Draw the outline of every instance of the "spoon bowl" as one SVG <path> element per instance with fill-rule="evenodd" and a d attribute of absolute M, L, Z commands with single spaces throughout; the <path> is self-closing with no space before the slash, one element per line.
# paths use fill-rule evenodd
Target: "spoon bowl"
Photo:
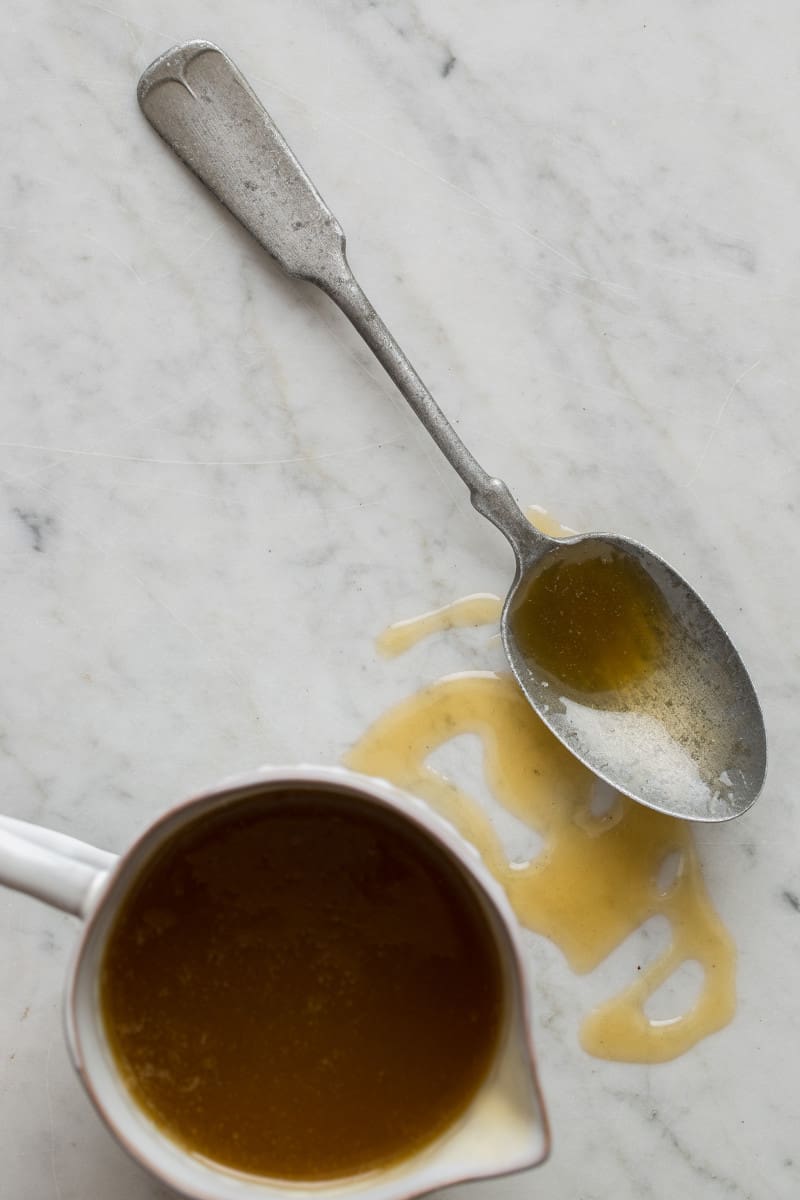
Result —
<path fill-rule="evenodd" d="M 570 751 L 606 781 L 640 803 L 671 815 L 703 821 L 725 821 L 746 811 L 762 789 L 766 761 L 764 724 L 752 684 L 729 638 L 702 600 L 672 568 L 640 544 L 613 535 L 593 534 L 558 541 L 541 534 L 530 525 L 504 482 L 487 474 L 460 439 L 354 277 L 347 260 L 343 230 L 241 73 L 221 50 L 210 42 L 190 41 L 168 51 L 143 72 L 138 89 L 139 104 L 153 127 L 289 275 L 313 282 L 330 296 L 368 345 L 469 490 L 472 505 L 504 534 L 514 550 L 518 569 L 502 615 L 502 639 L 512 671 L 530 704 Z"/>
<path fill-rule="evenodd" d="M 725 820 L 741 815 L 753 804 L 762 787 L 766 766 L 766 744 L 763 720 L 752 682 L 731 640 L 703 600 L 675 570 L 646 547 L 625 537 L 597 533 L 557 539 L 536 532 L 518 555 L 518 570 L 502 610 L 501 633 L 504 649 L 515 678 L 531 705 L 565 746 L 599 777 L 641 804 L 676 817 L 708 822 Z M 547 621 L 560 622 L 560 637 L 548 637 Z M 563 616 L 565 594 L 573 623 Z"/>

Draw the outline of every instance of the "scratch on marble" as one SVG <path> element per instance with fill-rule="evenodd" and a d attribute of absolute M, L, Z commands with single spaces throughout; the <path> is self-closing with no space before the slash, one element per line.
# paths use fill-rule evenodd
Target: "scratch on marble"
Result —
<path fill-rule="evenodd" d="M 366 377 L 373 383 L 380 385 L 385 383 L 386 377 L 383 372 L 373 371 L 356 350 L 337 334 L 332 324 L 323 315 L 322 324 L 328 334 L 337 345 L 341 347 L 348 357 Z M 309 301 L 305 301 L 306 310 L 311 311 L 314 305 Z"/>
<path fill-rule="evenodd" d="M 202 645 L 206 646 L 206 641 L 199 632 L 178 615 L 170 605 L 155 593 L 139 575 L 134 572 L 130 572 L 131 576 L 141 588 L 150 601 L 165 612 L 176 625 L 190 635 L 190 637 Z M 233 671 L 230 671 L 236 682 L 240 682 Z"/>
<path fill-rule="evenodd" d="M 127 270 L 131 273 L 137 282 L 142 286 L 146 286 L 146 280 L 138 273 L 133 265 L 124 258 L 110 246 L 94 236 L 88 233 L 84 233 L 85 239 L 95 244 L 102 250 L 109 254 Z"/>
<path fill-rule="evenodd" d="M 324 32 L 325 60 L 325 76 L 329 81 L 331 73 L 332 43 L 331 26 L 328 11 L 328 7 L 327 3 L 323 3 L 321 9 Z"/>
<path fill-rule="evenodd" d="M 374 508 L 380 506 L 385 506 L 385 501 L 383 497 L 377 497 L 372 499 L 367 499 L 361 500 L 354 504 L 341 507 L 336 507 L 326 508 L 326 517 L 332 521 L 338 522 L 339 518 L 346 513 Z"/>
<path fill-rule="evenodd" d="M 93 2 L 89 0 L 83 0 L 83 6 L 113 17 L 122 22 L 129 30 L 133 28 L 147 32 L 156 34 L 160 37 L 165 37 L 174 43 L 180 39 L 174 34 L 166 34 L 163 29 L 151 25 L 147 25 L 137 20 L 133 20 L 126 14 Z"/>
<path fill-rule="evenodd" d="M 493 428 L 485 429 L 478 425 L 472 426 L 479 431 L 479 435 L 482 441 L 498 446 L 511 451 L 520 451 L 520 440 L 513 441 L 508 438 L 498 437 L 495 433 Z M 536 437 L 536 450 L 559 452 L 563 450 L 563 446 L 556 442 L 541 439 Z M 478 434 L 476 433 L 474 439 L 477 443 Z"/>
<path fill-rule="evenodd" d="M 580 387 L 613 395 L 628 400 L 635 399 L 629 391 L 623 391 L 608 386 L 595 383 L 561 373 L 548 368 L 541 367 L 534 364 L 531 369 L 536 372 L 550 376 L 576 385 Z"/>
<path fill-rule="evenodd" d="M 714 423 L 714 428 L 718 427 L 727 408 L 735 392 L 744 378 L 752 372 L 760 363 L 762 359 L 759 358 L 743 371 L 739 375 L 732 384 L 720 408 Z"/>
<path fill-rule="evenodd" d="M 335 116 L 333 119 L 352 132 L 375 145 L 388 154 L 395 157 L 477 205 L 488 215 L 497 221 L 509 225 L 518 232 L 534 241 L 566 264 L 581 277 L 588 280 L 594 278 L 580 264 L 534 231 L 528 228 L 511 216 L 498 211 L 482 199 L 401 151 L 343 118 Z"/>
<path fill-rule="evenodd" d="M 198 257 L 198 256 L 218 234 L 222 223 L 218 223 L 212 230 L 189 250 L 181 256 L 181 267 L 184 267 Z M 176 272 L 174 267 L 146 279 L 139 276 L 131 266 L 137 279 L 146 286 L 161 283 L 174 276 Z"/>
<path fill-rule="evenodd" d="M 0 232 L 6 233 L 23 234 L 38 235 L 47 232 L 46 227 L 29 227 L 10 225 L 0 225 Z"/>
<path fill-rule="evenodd" d="M 174 267 L 151 276 L 144 277 L 138 273 L 135 267 L 111 246 L 87 232 L 79 232 L 75 235 L 95 244 L 99 249 L 113 258 L 131 274 L 140 286 L 147 287 L 160 283 L 174 276 L 176 272 Z M 212 230 L 181 256 L 181 267 L 191 263 L 208 245 L 218 234 L 223 223 L 219 222 Z M 31 227 L 0 225 L 0 233 L 19 234 L 34 236 L 52 235 L 58 237 L 58 230 L 52 226 Z"/>
<path fill-rule="evenodd" d="M 21 471 L 10 471 L 6 469 L 0 470 L 0 478 L 8 483 L 17 483 L 32 480 L 36 477 L 42 476 L 52 472 L 62 465 L 60 460 L 56 459 L 51 462 Z"/>
<path fill-rule="evenodd" d="M 345 447 L 317 454 L 250 460 L 162 459 L 154 457 L 113 454 L 108 452 L 19 442 L 0 442 L 0 449 L 20 449 L 29 451 L 83 458 L 94 458 L 103 460 L 157 465 L 162 466 L 227 468 L 258 467 L 320 461 L 334 458 L 367 453 L 381 447 L 397 443 L 404 439 L 405 434 L 389 439 L 383 438 L 378 442 L 374 441 L 356 446 Z"/>
<path fill-rule="evenodd" d="M 784 899 L 793 910 L 800 913 L 800 897 L 795 893 L 787 889 L 782 892 L 782 894 Z"/>
<path fill-rule="evenodd" d="M 580 303 L 595 307 L 599 307 L 608 313 L 610 300 L 607 296 L 591 296 L 582 291 L 567 287 L 553 280 L 543 280 L 539 274 L 524 268 L 523 272 L 539 289 L 547 294 L 551 290 L 571 299 L 575 299 Z M 611 284 L 606 284 L 611 288 L 622 293 L 619 299 L 638 299 L 634 288 Z M 603 286 L 603 281 L 593 278 L 588 278 L 583 282 Z M 682 338 L 684 342 L 689 338 Z"/>
<path fill-rule="evenodd" d="M 707 440 L 699 455 L 692 475 L 684 486 L 690 489 L 699 475 L 713 441 L 719 430 L 721 423 L 734 395 L 742 382 L 748 375 L 760 365 L 761 359 L 759 358 L 749 366 L 743 370 L 731 385 L 718 411 Z"/>
<path fill-rule="evenodd" d="M 128 19 L 126 15 L 117 11 L 96 3 L 85 0 L 84 7 L 86 7 L 115 17 L 127 23 Z"/>
<path fill-rule="evenodd" d="M 58 1176 L 56 1158 L 55 1126 L 50 1076 L 52 1050 L 53 1046 L 52 1038 L 48 1045 L 45 1067 L 45 1084 L 49 1131 L 49 1153 L 54 1189 L 57 1200 L 61 1200 L 63 1194 Z"/>
<path fill-rule="evenodd" d="M 130 575 L 140 587 L 148 599 L 158 608 L 165 612 L 169 618 L 204 650 L 208 660 L 219 664 L 228 675 L 235 685 L 240 697 L 245 698 L 251 706 L 257 727 L 262 719 L 262 711 L 252 692 L 251 680 L 242 672 L 219 654 L 209 650 L 208 640 L 199 632 L 189 624 L 161 597 L 156 594 L 139 575 L 131 570 Z"/>
<path fill-rule="evenodd" d="M 657 270 L 657 271 L 700 282 L 710 282 L 727 283 L 732 280 L 743 282 L 751 282 L 751 275 L 740 272 L 712 271 L 708 272 L 694 272 L 670 266 L 656 260 L 640 258 L 633 258 L 632 262 Z"/>

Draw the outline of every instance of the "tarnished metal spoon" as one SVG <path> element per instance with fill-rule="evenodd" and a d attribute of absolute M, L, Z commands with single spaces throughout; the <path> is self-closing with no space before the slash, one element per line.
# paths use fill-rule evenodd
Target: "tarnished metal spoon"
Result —
<path fill-rule="evenodd" d="M 505 483 L 484 471 L 455 432 L 354 277 L 346 258 L 344 233 L 249 85 L 228 57 L 213 44 L 195 40 L 169 50 L 143 73 L 137 91 L 142 110 L 155 129 L 289 275 L 314 282 L 334 301 L 364 339 L 469 490 L 472 505 L 504 534 L 516 555 L 516 573 L 502 612 L 501 637 L 512 671 L 533 708 L 571 752 L 601 778 L 640 803 L 665 813 L 700 821 L 721 821 L 740 815 L 752 805 L 762 788 L 766 759 L 764 723 L 752 683 L 732 643 L 703 601 L 669 565 L 642 545 L 617 535 L 591 534 L 556 540 L 534 529 L 518 506 Z"/>

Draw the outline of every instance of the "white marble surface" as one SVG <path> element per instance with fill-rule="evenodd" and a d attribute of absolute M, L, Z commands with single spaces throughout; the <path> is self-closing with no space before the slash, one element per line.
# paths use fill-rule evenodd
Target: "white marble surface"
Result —
<path fill-rule="evenodd" d="M 0 788 L 4 810 L 119 850 L 157 812 L 198 785 L 266 760 L 335 760 L 387 704 L 442 672 L 493 664 L 482 635 L 452 634 L 387 664 L 372 643 L 383 625 L 473 591 L 502 591 L 511 563 L 502 539 L 470 511 L 466 496 L 338 314 L 314 291 L 287 283 L 157 140 L 134 104 L 139 71 L 177 39 L 216 39 L 243 67 L 348 231 L 353 267 L 463 435 L 524 502 L 541 504 L 573 527 L 616 529 L 647 541 L 685 572 L 730 626 L 764 698 L 772 763 L 765 796 L 746 818 L 698 837 L 711 894 L 739 947 L 739 1011 L 732 1025 L 674 1064 L 650 1068 L 593 1061 L 577 1045 L 579 1015 L 605 994 L 602 974 L 575 979 L 554 947 L 531 937 L 537 1035 L 555 1137 L 553 1159 L 536 1176 L 475 1189 L 471 1196 L 578 1200 L 745 1197 L 788 1200 L 799 1195 L 800 808 L 796 802 L 800 319 L 799 9 L 732 0 L 601 5 L 440 0 L 193 0 L 6 0 L 2 15 L 0 425 Z M 161 1195 L 97 1122 L 70 1070 L 61 1036 L 60 991 L 76 923 L 25 897 L 0 894 L 0 1194 L 10 1200 L 153 1200 Z"/>

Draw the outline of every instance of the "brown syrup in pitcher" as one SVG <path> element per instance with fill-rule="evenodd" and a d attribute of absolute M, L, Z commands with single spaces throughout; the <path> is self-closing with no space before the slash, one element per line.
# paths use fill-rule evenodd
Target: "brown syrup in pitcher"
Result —
<path fill-rule="evenodd" d="M 470 887 L 446 853 L 396 816 L 337 793 L 292 792 L 236 803 L 176 834 L 146 864 L 123 905 L 109 938 L 101 975 L 102 1012 L 114 1056 L 135 1098 L 163 1131 L 191 1152 L 239 1171 L 288 1179 L 321 1180 L 368 1171 L 409 1155 L 436 1137 L 463 1112 L 487 1073 L 499 1035 L 503 1009 L 502 971 L 488 923 Z"/>

